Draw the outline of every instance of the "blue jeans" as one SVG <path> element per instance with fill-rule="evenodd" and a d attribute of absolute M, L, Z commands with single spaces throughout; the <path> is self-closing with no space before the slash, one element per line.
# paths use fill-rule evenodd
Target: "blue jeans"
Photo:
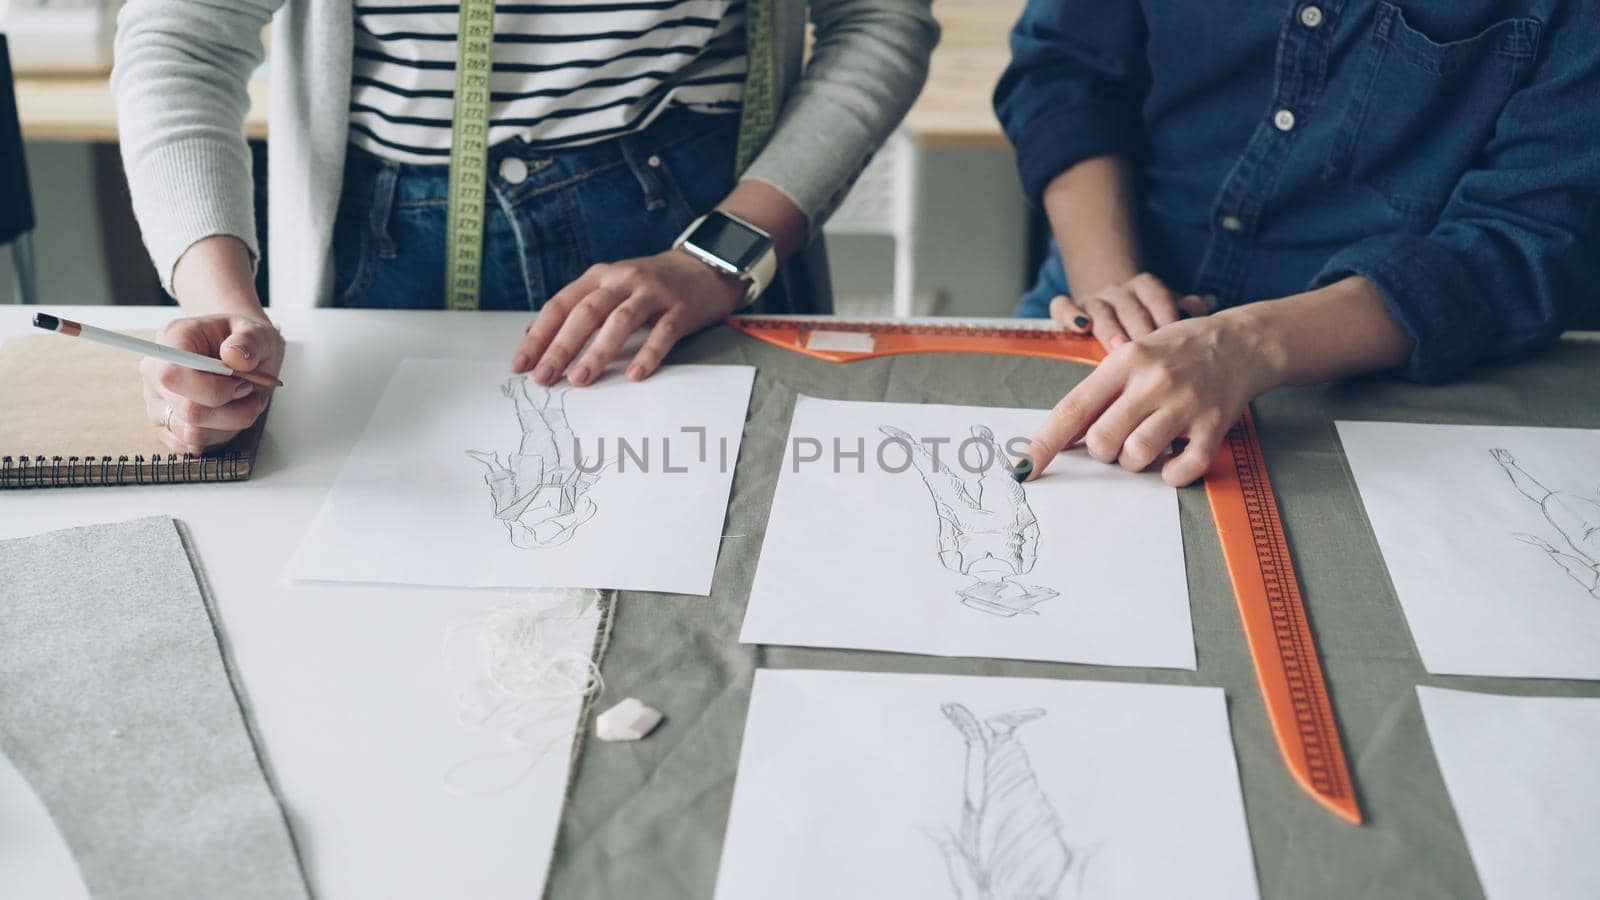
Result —
<path fill-rule="evenodd" d="M 488 164 L 489 212 L 485 220 L 479 307 L 486 310 L 535 310 L 594 263 L 646 256 L 666 250 L 689 223 L 721 200 L 734 186 L 734 158 L 739 116 L 705 114 L 671 110 L 642 132 L 572 149 L 542 150 L 514 138 L 491 149 Z M 443 309 L 448 167 L 420 166 L 385 160 L 353 147 L 348 150 L 334 237 L 336 307 L 423 309 Z M 512 156 L 522 165 L 503 163 Z"/>
<path fill-rule="evenodd" d="M 1048 318 L 1050 303 L 1058 295 L 1069 294 L 1060 251 L 1055 239 L 1050 239 L 1048 247 L 1048 253 L 1041 266 L 1034 285 L 1021 297 L 1015 312 L 1017 318 Z"/>

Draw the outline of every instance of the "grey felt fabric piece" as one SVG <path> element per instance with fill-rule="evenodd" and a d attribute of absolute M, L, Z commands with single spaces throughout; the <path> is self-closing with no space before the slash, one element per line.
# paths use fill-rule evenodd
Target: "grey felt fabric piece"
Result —
<path fill-rule="evenodd" d="M 308 892 L 284 815 L 260 764 L 222 655 L 211 614 L 176 522 L 164 517 L 64 530 L 0 543 L 0 746 L 40 796 L 74 854 L 88 890 L 97 898 L 305 898 Z"/>
<path fill-rule="evenodd" d="M 1331 424 L 1337 418 L 1600 428 L 1600 341 L 1568 339 L 1552 353 L 1516 366 L 1494 368 L 1455 385 L 1424 387 L 1383 379 L 1271 393 L 1256 404 L 1263 442 L 1367 825 L 1352 828 L 1322 809 L 1289 778 L 1266 718 L 1203 488 L 1179 492 L 1198 665 L 1194 672 L 739 645 L 738 633 L 762 540 L 795 396 L 1047 408 L 1088 371 L 1084 367 L 1038 359 L 952 355 L 898 357 L 840 365 L 818 361 L 720 329 L 694 338 L 673 355 L 673 362 L 752 364 L 759 368 L 710 598 L 623 592 L 618 599 L 599 708 L 634 695 L 667 714 L 661 728 L 640 743 L 587 743 L 577 763 L 546 896 L 552 898 L 708 898 L 715 883 L 754 668 L 802 667 L 1214 685 L 1225 688 L 1262 896 L 1268 899 L 1482 898 L 1482 894 L 1428 741 L 1413 687 L 1417 683 L 1516 694 L 1600 697 L 1595 683 L 1430 676 L 1421 665 Z"/>

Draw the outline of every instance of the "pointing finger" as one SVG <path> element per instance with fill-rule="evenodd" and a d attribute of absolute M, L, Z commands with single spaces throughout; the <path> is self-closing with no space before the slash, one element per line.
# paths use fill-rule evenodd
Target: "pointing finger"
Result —
<path fill-rule="evenodd" d="M 1037 479 L 1060 453 L 1082 437 L 1097 418 L 1118 396 L 1122 388 L 1121 371 L 1111 363 L 1104 363 L 1063 397 L 1050 412 L 1044 424 L 1031 440 L 1025 452 L 1033 465 L 1028 480 Z"/>

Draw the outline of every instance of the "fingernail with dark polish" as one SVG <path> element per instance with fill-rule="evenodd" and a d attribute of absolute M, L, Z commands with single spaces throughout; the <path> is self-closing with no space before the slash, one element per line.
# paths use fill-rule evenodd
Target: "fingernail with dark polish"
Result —
<path fill-rule="evenodd" d="M 518 353 L 513 358 L 511 366 L 513 373 L 521 373 L 528 367 L 529 360 L 526 354 Z"/>
<path fill-rule="evenodd" d="M 1020 483 L 1025 482 L 1033 472 L 1034 463 L 1031 457 L 1024 456 L 1015 461 L 1011 468 L 1011 472 L 1014 479 Z"/>
<path fill-rule="evenodd" d="M 1091 324 L 1089 319 L 1085 316 L 1080 315 L 1074 318 L 1073 322 L 1078 328 L 1087 329 Z"/>
<path fill-rule="evenodd" d="M 1189 439 L 1185 437 L 1180 437 L 1173 440 L 1170 447 L 1170 451 L 1174 456 L 1182 454 L 1189 444 Z"/>
<path fill-rule="evenodd" d="M 1192 318 L 1192 314 L 1185 310 L 1179 310 L 1178 317 L 1180 320 Z"/>
<path fill-rule="evenodd" d="M 588 366 L 579 366 L 569 374 L 569 381 L 576 385 L 584 385 L 588 383 L 590 375 L 590 370 Z"/>

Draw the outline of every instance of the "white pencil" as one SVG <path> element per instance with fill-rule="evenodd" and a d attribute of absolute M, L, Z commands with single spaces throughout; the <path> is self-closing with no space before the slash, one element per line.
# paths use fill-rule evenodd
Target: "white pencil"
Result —
<path fill-rule="evenodd" d="M 217 359 L 43 313 L 36 313 L 32 324 L 40 328 L 72 337 L 79 337 L 108 346 L 161 360 L 196 370 L 228 377 L 235 377 L 262 387 L 280 387 L 283 383 L 274 377 L 248 372 L 237 371 Z"/>

